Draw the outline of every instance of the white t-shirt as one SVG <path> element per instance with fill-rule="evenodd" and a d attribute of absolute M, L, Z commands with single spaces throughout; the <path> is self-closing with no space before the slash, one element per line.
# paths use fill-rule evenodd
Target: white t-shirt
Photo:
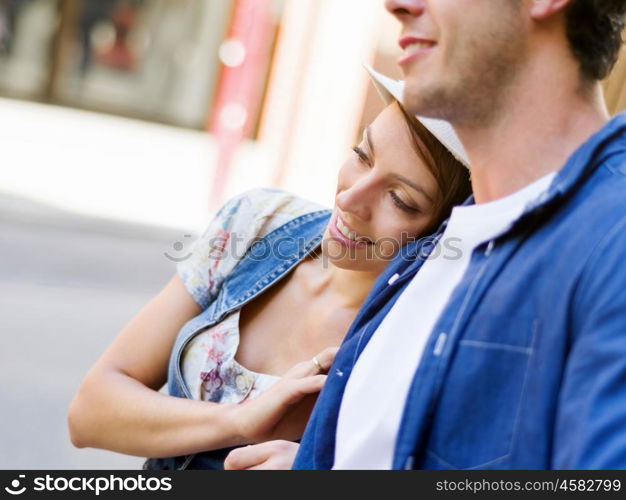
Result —
<path fill-rule="evenodd" d="M 396 439 L 409 390 L 426 344 L 436 323 L 454 291 L 466 271 L 475 248 L 505 232 L 522 214 L 527 204 L 540 196 L 550 185 L 557 173 L 552 173 L 511 195 L 489 203 L 454 208 L 447 227 L 437 247 L 407 287 L 379 326 L 358 360 L 347 383 L 338 418 L 334 469 L 391 469 Z"/>

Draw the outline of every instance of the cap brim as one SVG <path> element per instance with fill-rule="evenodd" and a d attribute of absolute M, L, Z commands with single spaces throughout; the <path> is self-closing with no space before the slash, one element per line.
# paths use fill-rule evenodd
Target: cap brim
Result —
<path fill-rule="evenodd" d="M 390 78 L 374 70 L 371 66 L 364 64 L 364 67 L 369 74 L 376 89 L 383 100 L 386 104 L 390 104 L 395 100 L 402 104 L 403 100 L 404 86 L 403 82 L 397 81 Z"/>
<path fill-rule="evenodd" d="M 447 148 L 456 159 L 469 169 L 470 165 L 469 158 L 461 142 L 451 124 L 444 120 L 417 116 L 415 118 Z M 404 95 L 404 82 L 395 80 L 384 75 L 374 70 L 370 65 L 364 64 L 366 70 L 370 76 L 375 87 L 381 97 L 386 104 L 390 104 L 395 101 L 403 105 Z"/>

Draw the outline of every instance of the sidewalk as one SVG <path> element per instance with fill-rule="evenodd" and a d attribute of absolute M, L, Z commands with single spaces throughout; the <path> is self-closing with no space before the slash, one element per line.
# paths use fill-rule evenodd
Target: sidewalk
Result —
<path fill-rule="evenodd" d="M 121 329 L 174 274 L 174 265 L 164 255 L 182 235 L 179 231 L 79 216 L 16 197 L 2 196 L 0 200 L 0 364 L 0 397 L 4 410 L 0 438 L 0 469 L 140 469 L 143 459 L 92 449 L 75 450 L 69 439 L 66 420 L 68 406 L 85 374 Z"/>

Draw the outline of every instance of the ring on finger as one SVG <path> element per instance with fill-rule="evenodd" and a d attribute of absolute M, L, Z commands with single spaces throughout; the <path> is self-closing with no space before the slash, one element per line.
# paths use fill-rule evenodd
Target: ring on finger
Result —
<path fill-rule="evenodd" d="M 318 371 L 318 373 L 320 373 L 324 371 L 324 369 L 317 358 L 318 357 L 313 357 L 312 360 Z"/>

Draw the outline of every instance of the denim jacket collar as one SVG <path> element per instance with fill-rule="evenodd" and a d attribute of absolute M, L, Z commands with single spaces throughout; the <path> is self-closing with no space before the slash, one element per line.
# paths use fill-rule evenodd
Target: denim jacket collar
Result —
<path fill-rule="evenodd" d="M 615 117 L 574 152 L 567 161 L 564 167 L 560 170 L 547 191 L 540 197 L 529 204 L 523 213 L 522 218 L 540 208 L 550 205 L 560 198 L 566 196 L 572 192 L 590 176 L 596 170 L 597 166 L 605 161 L 607 157 L 619 150 L 626 148 L 626 144 L 614 141 L 615 137 L 621 136 L 626 128 L 626 113 L 621 113 Z M 475 201 L 473 194 L 466 201 L 463 206 L 473 205 Z M 447 221 L 442 224 L 441 233 L 447 226 Z"/>
<path fill-rule="evenodd" d="M 322 210 L 300 216 L 286 223 L 251 245 L 243 258 L 235 267 L 223 284 L 218 295 L 205 311 L 188 322 L 179 333 L 170 358 L 168 373 L 168 382 L 170 395 L 190 397 L 180 371 L 180 363 L 183 350 L 196 334 L 205 329 L 216 324 L 229 314 L 253 299 L 281 279 L 320 244 L 332 212 L 328 210 Z"/>
<path fill-rule="evenodd" d="M 320 245 L 332 211 L 328 210 L 322 210 L 304 215 L 290 221 L 254 243 L 240 262 L 226 280 L 216 302 L 216 314 L 221 317 L 248 302 L 271 286 L 292 270 L 295 266 Z"/>

